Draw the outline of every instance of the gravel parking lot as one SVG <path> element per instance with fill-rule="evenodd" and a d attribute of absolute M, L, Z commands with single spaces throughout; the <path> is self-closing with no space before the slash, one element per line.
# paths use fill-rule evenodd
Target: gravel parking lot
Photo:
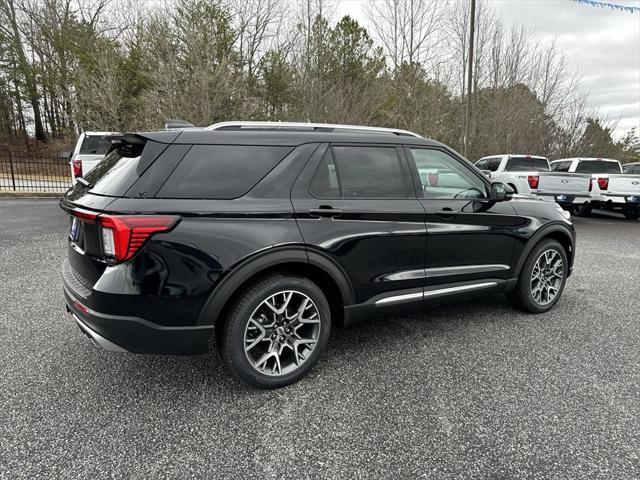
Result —
<path fill-rule="evenodd" d="M 639 478 L 640 470 L 640 223 L 604 215 L 575 221 L 579 233 L 576 269 L 558 306 L 550 313 L 536 317 L 513 311 L 500 296 L 404 316 L 379 319 L 333 334 L 328 353 L 310 377 L 291 387 L 275 391 L 258 391 L 240 385 L 224 371 L 215 353 L 199 357 L 162 357 L 109 353 L 97 349 L 79 331 L 64 309 L 59 270 L 65 251 L 68 222 L 54 200 L 0 200 L 0 478 L 363 478 Z"/>

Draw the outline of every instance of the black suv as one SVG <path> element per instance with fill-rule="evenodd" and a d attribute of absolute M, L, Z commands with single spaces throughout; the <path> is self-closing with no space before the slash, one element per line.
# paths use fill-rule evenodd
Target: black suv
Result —
<path fill-rule="evenodd" d="M 83 332 L 105 349 L 141 353 L 188 354 L 205 353 L 213 337 L 229 369 L 246 383 L 265 388 L 287 385 L 307 374 L 326 348 L 331 325 L 347 325 L 367 317 L 502 292 L 523 310 L 536 313 L 548 311 L 559 299 L 574 262 L 575 230 L 557 204 L 515 196 L 502 183 L 490 183 L 481 172 L 451 149 L 435 141 L 404 134 L 273 131 L 201 131 L 193 130 L 127 134 L 115 138 L 109 154 L 62 198 L 61 205 L 70 215 L 69 249 L 63 268 L 65 303 Z"/>

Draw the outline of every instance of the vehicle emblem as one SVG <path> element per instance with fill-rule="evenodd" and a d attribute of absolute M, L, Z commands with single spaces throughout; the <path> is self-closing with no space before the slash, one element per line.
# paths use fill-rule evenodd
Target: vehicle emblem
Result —
<path fill-rule="evenodd" d="M 640 183 L 639 181 L 633 181 L 632 184 L 635 185 L 639 185 Z"/>
<path fill-rule="evenodd" d="M 569 183 L 569 181 L 565 179 L 563 179 L 562 178 L 561 183 L 565 184 Z"/>

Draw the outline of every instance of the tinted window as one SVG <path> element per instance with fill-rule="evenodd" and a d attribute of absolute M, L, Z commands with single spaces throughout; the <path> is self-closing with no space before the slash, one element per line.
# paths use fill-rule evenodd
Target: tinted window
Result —
<path fill-rule="evenodd" d="M 486 164 L 485 170 L 489 170 L 489 171 L 493 172 L 497 171 L 499 167 L 501 162 L 501 157 L 496 157 L 498 158 L 491 158 L 487 159 Z"/>
<path fill-rule="evenodd" d="M 161 143 L 140 141 L 134 144 L 124 143 L 108 154 L 91 170 L 83 177 L 93 186 L 89 189 L 95 194 L 111 196 L 123 196 L 132 185 L 153 162 L 167 146 Z"/>
<path fill-rule="evenodd" d="M 337 175 L 339 194 L 345 198 L 407 198 L 410 194 L 410 183 L 407 175 L 403 169 L 395 148 L 389 147 L 366 147 L 334 146 L 333 151 L 334 170 Z M 322 174 L 322 165 L 314 177 L 325 176 L 325 180 L 313 178 L 312 187 L 319 190 L 322 181 L 326 187 L 328 177 L 328 185 L 335 195 L 335 179 L 332 186 L 332 164 L 325 158 L 323 162 L 327 170 Z"/>
<path fill-rule="evenodd" d="M 548 163 L 546 159 L 525 157 L 510 157 L 507 162 L 505 167 L 505 171 L 549 171 L 550 169 Z"/>
<path fill-rule="evenodd" d="M 625 165 L 627 166 L 623 166 L 623 172 L 629 174 L 640 174 L 640 165 Z"/>
<path fill-rule="evenodd" d="M 478 161 L 475 164 L 476 167 L 481 170 L 486 170 L 486 160 L 483 159 Z"/>
<path fill-rule="evenodd" d="M 103 136 L 97 136 L 86 136 L 85 137 L 80 148 L 79 154 L 84 155 L 92 154 L 96 154 L 102 155 L 106 154 L 110 147 L 110 143 L 105 140 Z"/>
<path fill-rule="evenodd" d="M 573 161 L 561 161 L 559 162 L 555 162 L 550 165 L 552 171 L 563 172 L 568 172 L 571 166 L 572 162 Z"/>
<path fill-rule="evenodd" d="M 411 156 L 420 178 L 425 198 L 429 199 L 474 198 L 486 198 L 486 187 L 484 182 L 471 171 L 451 156 L 441 151 L 437 150 L 410 148 Z"/>
<path fill-rule="evenodd" d="M 331 149 L 327 149 L 323 157 L 314 174 L 310 187 L 310 192 L 315 196 L 319 198 L 336 198 L 340 196 L 340 191 L 334 162 L 331 153 Z"/>
<path fill-rule="evenodd" d="M 225 199 L 236 198 L 245 194 L 252 188 L 291 151 L 292 147 L 254 146 L 216 145 L 194 145 L 189 151 L 169 177 L 156 196 L 166 198 L 194 198 Z"/>
<path fill-rule="evenodd" d="M 576 173 L 621 173 L 620 165 L 616 162 L 597 160 L 591 160 L 589 161 L 580 161 L 576 169 Z"/>

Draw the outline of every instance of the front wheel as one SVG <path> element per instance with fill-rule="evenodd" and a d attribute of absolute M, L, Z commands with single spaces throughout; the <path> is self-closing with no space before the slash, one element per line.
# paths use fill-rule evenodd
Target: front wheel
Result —
<path fill-rule="evenodd" d="M 543 313 L 550 310 L 560 298 L 565 285 L 569 266 L 566 252 L 559 242 L 547 238 L 534 247 L 524 264 L 515 290 L 508 294 L 509 299 L 518 307 L 530 313 Z"/>
<path fill-rule="evenodd" d="M 240 380 L 260 388 L 277 388 L 293 383 L 307 374 L 317 362 L 328 342 L 331 324 L 330 307 L 321 289 L 307 278 L 295 275 L 277 274 L 266 278 L 255 284 L 240 295 L 225 321 L 220 344 L 222 357 L 229 368 Z"/>

